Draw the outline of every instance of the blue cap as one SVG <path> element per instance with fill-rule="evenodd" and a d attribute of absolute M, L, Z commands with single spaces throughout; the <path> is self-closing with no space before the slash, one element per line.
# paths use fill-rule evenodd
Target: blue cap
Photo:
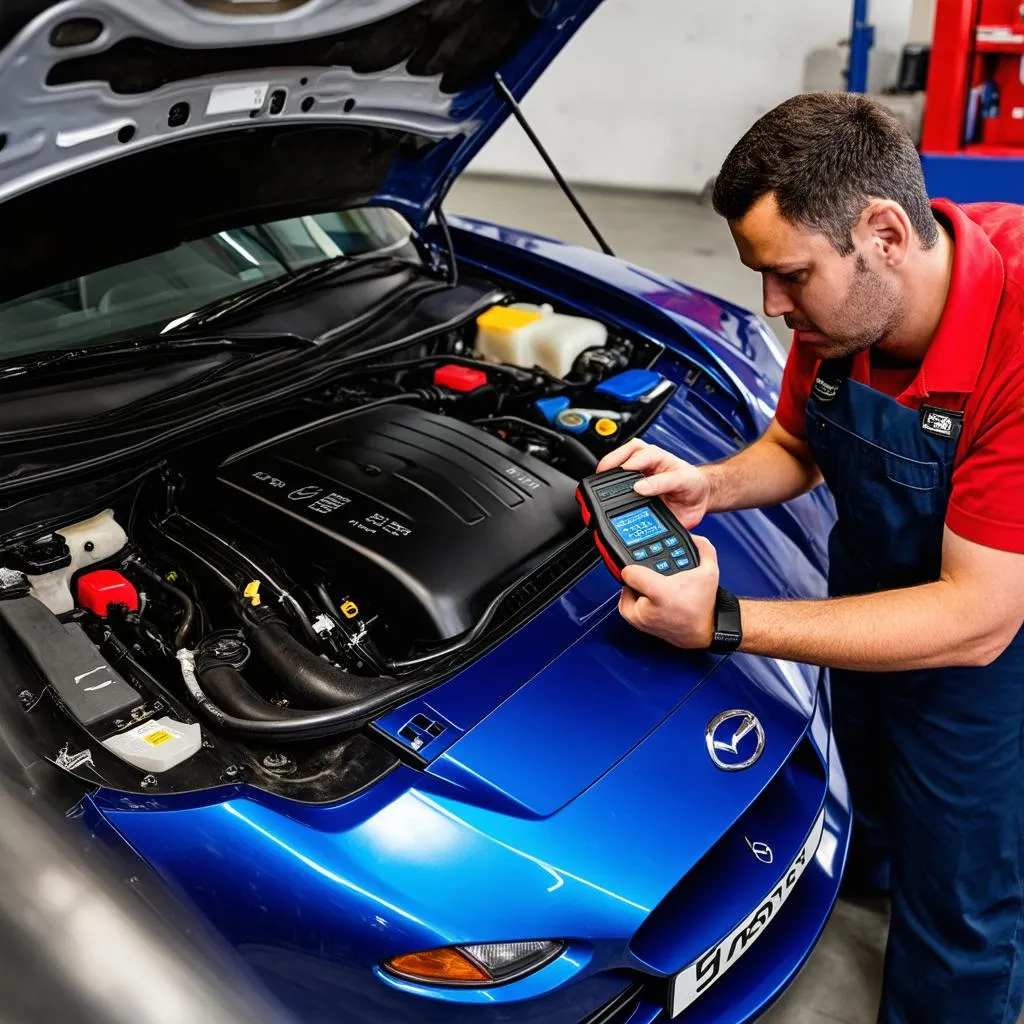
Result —
<path fill-rule="evenodd" d="M 537 399 L 534 404 L 537 409 L 549 423 L 553 423 L 558 413 L 570 406 L 571 402 L 570 398 L 566 396 L 553 397 Z"/>
<path fill-rule="evenodd" d="M 596 393 L 606 394 L 625 402 L 635 401 L 646 395 L 659 385 L 665 379 L 662 375 L 651 370 L 631 369 L 608 378 L 595 388 Z"/>
<path fill-rule="evenodd" d="M 591 416 L 587 410 L 577 409 L 564 409 L 556 416 L 555 425 L 560 429 L 571 434 L 583 434 L 588 428 L 591 421 Z"/>

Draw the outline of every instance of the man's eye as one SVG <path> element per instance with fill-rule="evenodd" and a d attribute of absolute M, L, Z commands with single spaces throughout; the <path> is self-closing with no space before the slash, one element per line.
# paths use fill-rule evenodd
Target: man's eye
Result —
<path fill-rule="evenodd" d="M 788 283 L 797 284 L 801 284 L 805 282 L 807 278 L 807 272 L 804 270 L 799 270 L 781 275 L 783 279 Z"/>

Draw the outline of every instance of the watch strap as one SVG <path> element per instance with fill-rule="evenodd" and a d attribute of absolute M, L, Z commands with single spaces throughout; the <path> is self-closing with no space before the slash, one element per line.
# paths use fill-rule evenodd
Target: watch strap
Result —
<path fill-rule="evenodd" d="M 742 640 L 742 630 L 739 600 L 731 591 L 719 586 L 716 598 L 714 632 L 712 643 L 708 647 L 709 652 L 719 654 L 731 653 L 739 647 Z"/>

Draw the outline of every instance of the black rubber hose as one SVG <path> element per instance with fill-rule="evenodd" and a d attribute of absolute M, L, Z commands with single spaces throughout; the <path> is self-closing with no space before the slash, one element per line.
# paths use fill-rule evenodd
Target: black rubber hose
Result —
<path fill-rule="evenodd" d="M 304 717 L 303 713 L 294 709 L 275 705 L 261 697 L 246 681 L 239 670 L 230 664 L 213 660 L 200 659 L 197 665 L 197 676 L 210 699 L 233 716 L 254 721 L 280 721 Z"/>
<path fill-rule="evenodd" d="M 194 601 L 182 590 L 170 583 L 136 557 L 129 559 L 131 565 L 137 569 L 150 580 L 162 589 L 182 606 L 183 614 L 174 638 L 175 648 L 179 649 L 185 646 L 185 642 L 193 624 L 195 613 Z"/>
<path fill-rule="evenodd" d="M 362 677 L 346 672 L 320 657 L 295 638 L 280 619 L 266 608 L 246 609 L 248 640 L 254 654 L 275 675 L 283 691 L 301 707 L 316 708 L 331 708 L 358 703 L 375 695 L 397 681 L 388 677 Z"/>
<path fill-rule="evenodd" d="M 333 736 L 353 731 L 380 715 L 383 708 L 404 700 L 440 680 L 441 676 L 419 680 L 414 683 L 396 683 L 386 690 L 358 703 L 314 712 L 297 712 L 285 718 L 284 709 L 278 709 L 280 714 L 272 720 L 245 718 L 230 714 L 208 697 L 200 684 L 192 663 L 193 653 L 183 649 L 178 652 L 184 684 L 196 708 L 214 727 L 256 740 L 272 740 L 276 742 L 296 742 Z"/>

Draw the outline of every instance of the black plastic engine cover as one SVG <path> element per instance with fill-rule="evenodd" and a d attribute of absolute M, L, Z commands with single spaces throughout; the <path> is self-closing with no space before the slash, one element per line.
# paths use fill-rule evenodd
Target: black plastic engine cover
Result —
<path fill-rule="evenodd" d="M 377 610 L 415 641 L 450 639 L 470 629 L 501 590 L 522 577 L 558 542 L 578 530 L 580 521 L 574 497 L 576 481 L 495 437 L 460 421 L 397 404 L 333 417 L 280 436 L 230 457 L 219 468 L 217 478 L 224 491 L 216 497 L 228 517 L 275 552 L 296 579 L 302 580 L 296 558 L 334 583 L 338 592 L 372 599 Z"/>

